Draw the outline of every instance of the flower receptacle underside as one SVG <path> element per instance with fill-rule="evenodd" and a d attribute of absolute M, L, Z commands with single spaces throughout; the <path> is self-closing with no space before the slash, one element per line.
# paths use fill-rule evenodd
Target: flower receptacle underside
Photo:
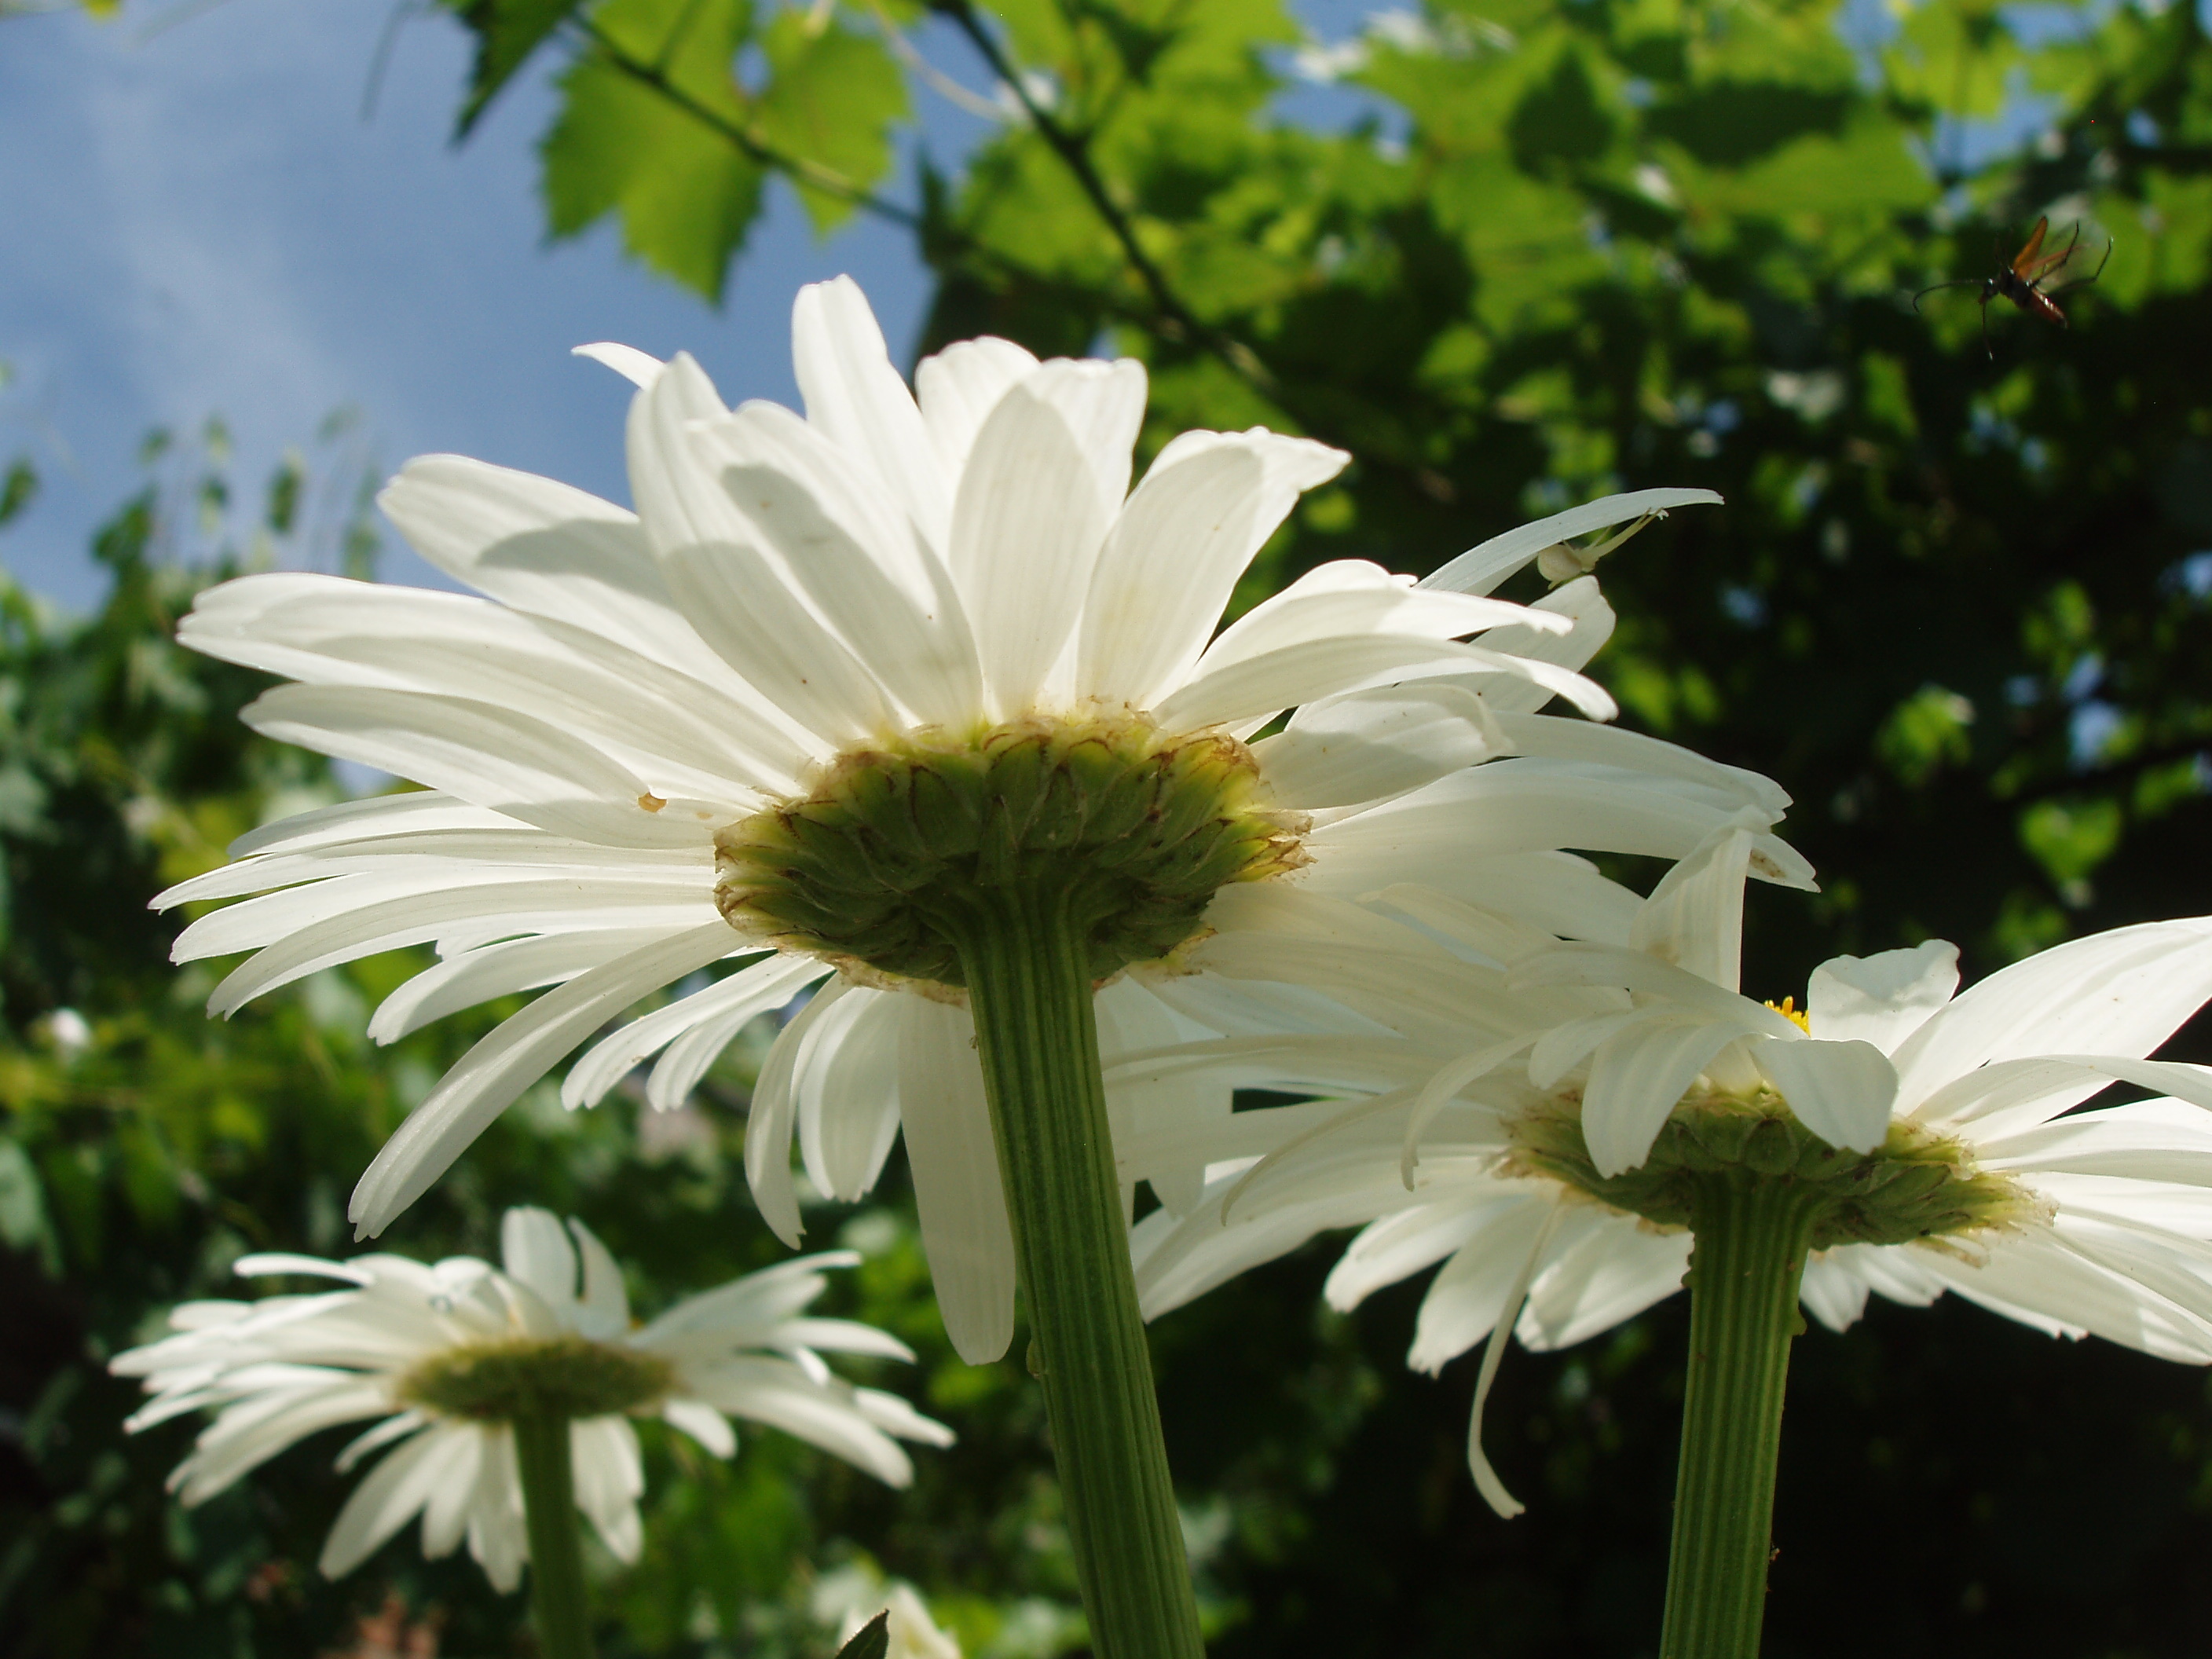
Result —
<path fill-rule="evenodd" d="M 674 1382 L 673 1370 L 664 1358 L 629 1348 L 568 1335 L 546 1339 L 518 1338 L 465 1346 L 445 1351 L 419 1364 L 401 1380 L 398 1391 L 405 1402 L 441 1414 L 483 1421 L 514 1421 L 538 1415 L 576 1419 L 637 1411 L 664 1398 Z"/>
<path fill-rule="evenodd" d="M 1892 1245 L 2016 1224 L 2041 1212 L 2032 1197 L 2003 1176 L 1977 1170 L 1961 1146 L 1903 1122 L 1893 1122 L 1884 1144 L 1869 1154 L 1834 1147 L 1804 1128 L 1778 1095 L 1763 1091 L 1753 1096 L 1692 1095 L 1678 1103 L 1643 1164 L 1610 1177 L 1598 1174 L 1583 1139 L 1578 1100 L 1557 1098 L 1522 1116 L 1513 1126 L 1510 1165 L 1517 1172 L 1554 1178 L 1609 1206 L 1666 1227 L 1688 1227 L 1700 1187 L 1716 1179 L 1769 1181 L 1798 1187 L 1816 1216 L 1810 1247 L 1819 1250 L 1850 1243 Z"/>
<path fill-rule="evenodd" d="M 1093 980 L 1166 955 L 1200 933 L 1206 904 L 1222 885 L 1277 874 L 1301 864 L 1295 816 L 1263 805 L 1257 766 L 1245 745 L 1219 732 L 1171 736 L 1128 715 L 1117 718 L 1027 719 L 960 736 L 933 729 L 841 756 L 812 793 L 732 824 L 717 836 L 719 908 L 746 937 L 897 977 L 958 987 L 965 981 L 952 938 L 994 889 L 1026 888 L 1065 897 L 1083 933 Z"/>

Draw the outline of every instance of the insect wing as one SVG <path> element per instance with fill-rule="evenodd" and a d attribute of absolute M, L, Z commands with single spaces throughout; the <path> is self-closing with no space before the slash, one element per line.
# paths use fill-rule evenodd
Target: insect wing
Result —
<path fill-rule="evenodd" d="M 2033 280 L 2038 272 L 2055 261 L 2048 258 L 2039 261 L 2038 255 L 2046 235 L 2049 218 L 2045 216 L 2039 218 L 2028 238 L 2011 263 L 2012 274 L 2024 281 Z M 2062 254 L 2056 257 L 2062 260 L 2065 255 Z"/>

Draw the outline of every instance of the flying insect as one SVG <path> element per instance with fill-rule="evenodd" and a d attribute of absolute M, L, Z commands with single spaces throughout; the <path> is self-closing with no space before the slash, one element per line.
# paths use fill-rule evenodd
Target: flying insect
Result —
<path fill-rule="evenodd" d="M 2077 222 L 2067 246 L 2053 254 L 2042 252 L 2049 223 L 2047 216 L 2039 218 L 2027 241 L 2010 262 L 1989 278 L 1962 278 L 1935 284 L 1913 295 L 1914 310 L 1926 295 L 1948 289 L 1979 284 L 1981 290 L 1976 300 L 1981 308 L 1984 350 L 1995 360 L 1987 327 L 1987 307 L 1994 299 L 2007 299 L 2021 311 L 2066 328 L 2068 319 L 2055 301 L 2055 295 L 2097 283 L 2113 248 L 2111 240 L 2094 272 L 2050 289 L 2043 285 L 2063 270 L 2077 251 L 2081 230 Z"/>

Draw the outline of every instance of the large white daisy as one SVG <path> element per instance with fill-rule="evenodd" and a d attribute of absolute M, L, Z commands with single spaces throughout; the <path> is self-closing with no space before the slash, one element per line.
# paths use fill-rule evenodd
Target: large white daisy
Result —
<path fill-rule="evenodd" d="M 747 1170 L 765 1215 L 787 1241 L 801 1232 L 790 1140 L 820 1190 L 848 1199 L 867 1189 L 902 1128 L 942 1310 L 963 1355 L 994 1358 L 1011 1338 L 1015 1267 L 971 1021 L 899 907 L 773 891 L 778 860 L 819 854 L 820 875 L 880 876 L 847 845 L 814 847 L 809 812 L 872 810 L 884 772 L 1044 759 L 1073 777 L 1085 745 L 1218 777 L 1237 810 L 1176 831 L 1188 890 L 1140 899 L 1095 978 L 1234 920 L 1198 910 L 1219 879 L 1355 894 L 1389 877 L 1471 885 L 1577 937 L 1602 937 L 1610 896 L 1565 845 L 1680 856 L 1712 827 L 1711 803 L 1681 794 L 1680 750 L 1535 711 L 1556 695 L 1601 718 L 1612 703 L 1577 672 L 1612 626 L 1594 580 L 1575 580 L 1530 608 L 1486 597 L 1492 587 L 1562 542 L 1712 495 L 1659 489 L 1599 501 L 1485 543 L 1419 586 L 1362 561 L 1324 564 L 1216 635 L 1231 588 L 1303 491 L 1334 476 L 1346 458 L 1317 443 L 1264 432 L 1183 434 L 1128 487 L 1146 378 L 1135 362 L 1039 361 L 1005 340 L 967 341 L 921 362 L 909 394 L 858 289 L 845 278 L 801 291 L 793 330 L 805 416 L 761 402 L 727 410 L 694 362 L 587 347 L 638 385 L 628 428 L 635 514 L 556 483 L 452 456 L 413 461 L 380 498 L 393 523 L 469 597 L 288 574 L 246 577 L 204 593 L 179 634 L 192 647 L 293 678 L 246 711 L 258 731 L 405 776 L 427 788 L 308 812 L 242 838 L 236 863 L 162 895 L 161 905 L 256 896 L 194 921 L 177 942 L 179 960 L 252 952 L 215 991 L 217 1013 L 337 962 L 428 942 L 441 958 L 381 1005 L 370 1031 L 386 1041 L 483 1000 L 551 986 L 461 1060 L 392 1137 L 358 1186 L 349 1212 L 364 1236 L 381 1231 L 526 1087 L 640 999 L 730 961 L 742 966 L 605 1037 L 568 1075 L 564 1100 L 585 1106 L 655 1055 L 649 1100 L 678 1103 L 742 1026 L 820 985 L 770 1053 L 751 1109 Z M 1152 1046 L 1183 1029 L 1143 986 L 1120 981 L 1101 1000 L 1108 1045 Z M 1018 787 L 980 783 L 1002 817 Z"/>
<path fill-rule="evenodd" d="M 246 1256 L 236 1267 L 243 1276 L 309 1275 L 341 1280 L 346 1290 L 181 1304 L 170 1316 L 176 1334 L 116 1357 L 112 1370 L 143 1378 L 154 1399 L 125 1424 L 133 1432 L 204 1408 L 217 1413 L 169 1480 L 187 1506 L 206 1500 L 301 1439 L 337 1425 L 378 1419 L 338 1455 L 342 1474 L 383 1452 L 341 1511 L 319 1559 L 325 1575 L 348 1573 L 419 1513 L 425 1556 L 449 1554 L 463 1540 L 497 1589 L 514 1589 L 530 1553 L 513 1430 L 459 1397 L 486 1377 L 599 1396 L 605 1409 L 569 1425 L 575 1502 L 617 1558 L 635 1560 L 641 1545 L 642 1468 L 630 1415 L 658 1415 L 720 1457 L 736 1452 L 732 1416 L 796 1434 L 897 1487 L 911 1481 L 912 1466 L 898 1439 L 949 1445 L 952 1434 L 891 1393 L 854 1386 L 831 1374 L 820 1354 L 841 1352 L 911 1360 L 904 1344 L 865 1323 L 805 1316 L 827 1284 L 824 1270 L 858 1263 L 851 1251 L 797 1258 L 682 1301 L 634 1329 L 619 1267 L 582 1223 L 518 1207 L 503 1218 L 503 1270 L 466 1256 L 429 1265 L 383 1253 L 339 1262 L 283 1254 Z"/>
<path fill-rule="evenodd" d="M 1328 1097 L 1305 1104 L 1238 1113 L 1205 1136 L 1212 1166 L 1203 1198 L 1181 1215 L 1159 1210 L 1137 1226 L 1138 1283 L 1153 1316 L 1333 1227 L 1363 1226 L 1327 1280 L 1327 1298 L 1347 1310 L 1376 1289 L 1442 1262 L 1421 1306 L 1408 1364 L 1431 1373 L 1488 1337 L 1485 1392 L 1507 1329 L 1535 1350 L 1584 1341 L 1680 1289 L 1691 1249 L 1681 1189 L 1686 1173 L 1746 1159 L 1789 1179 L 1832 1183 L 1844 1201 L 1807 1262 L 1800 1295 L 1808 1311 L 1839 1331 L 1858 1318 L 1870 1293 L 1921 1306 L 1949 1291 L 2051 1334 L 2101 1336 L 2166 1358 L 2212 1362 L 2212 1068 L 2144 1059 L 2212 995 L 2212 918 L 2145 924 L 2069 942 L 2014 965 L 1958 995 L 1957 951 L 1945 942 L 1827 963 L 1813 974 L 1804 1012 L 1736 994 L 1743 876 L 1765 852 L 1752 829 L 1723 829 L 1656 888 L 1626 939 L 1565 945 L 1418 890 L 1386 896 L 1418 926 L 1375 918 L 1340 947 L 1341 987 L 1326 1000 L 1307 986 L 1296 1018 L 1270 1000 L 1278 1029 L 1130 1056 L 1108 1079 L 1118 1089 L 1194 1076 Z M 2159 1091 L 2160 1098 L 2076 1110 L 2115 1080 Z M 1486 1496 L 1512 1513 L 1476 1439 L 1469 1451 Z"/>

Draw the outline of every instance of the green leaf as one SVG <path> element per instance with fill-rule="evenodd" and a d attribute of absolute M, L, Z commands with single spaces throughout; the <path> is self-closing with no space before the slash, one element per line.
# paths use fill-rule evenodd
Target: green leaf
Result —
<path fill-rule="evenodd" d="M 2124 823 L 2120 804 L 2108 799 L 2070 803 L 2041 801 L 2021 814 L 2019 827 L 2021 843 L 2054 880 L 2063 885 L 2083 879 L 2112 855 L 2118 847 Z"/>
<path fill-rule="evenodd" d="M 61 1270 L 58 1245 L 46 1213 L 42 1187 L 35 1167 L 22 1146 L 11 1138 L 0 1138 L 0 1241 L 14 1250 L 37 1251 L 48 1273 L 58 1275 Z"/>
<path fill-rule="evenodd" d="M 839 1651 L 835 1659 L 886 1659 L 889 1645 L 888 1626 L 888 1608 L 871 1619 Z"/>
<path fill-rule="evenodd" d="M 560 25 L 583 9 L 587 0 L 450 0 L 455 13 L 477 40 L 467 92 L 456 121 L 456 137 L 466 137 L 496 94 Z"/>
<path fill-rule="evenodd" d="M 817 28 L 808 11 L 791 10 L 779 14 L 763 33 L 761 42 L 770 74 L 754 106 L 760 133 L 776 149 L 830 171 L 860 191 L 872 187 L 888 173 L 893 159 L 890 130 L 910 113 L 902 69 L 878 40 L 845 30 L 833 20 Z M 817 233 L 827 233 L 849 216 L 854 206 L 850 196 L 799 181 L 799 194 Z"/>
<path fill-rule="evenodd" d="M 37 473 L 27 460 L 19 458 L 10 464 L 3 477 L 0 477 L 0 526 L 4 526 L 21 513 L 35 495 L 40 482 Z"/>
<path fill-rule="evenodd" d="M 1915 788 L 1926 785 L 1943 768 L 1964 763 L 1971 754 L 1970 730 L 1976 717 L 1972 702 L 1954 691 L 1930 683 L 1895 707 L 1876 737 L 1875 749 L 1894 774 Z"/>
<path fill-rule="evenodd" d="M 627 250 L 643 263 L 716 302 L 720 299 L 730 263 L 760 212 L 765 169 L 741 144 L 750 115 L 731 69 L 750 27 L 746 0 L 611 0 L 592 15 L 606 46 L 580 57 L 562 77 L 562 109 L 540 149 L 549 228 L 556 238 L 577 235 L 610 213 L 619 214 Z"/>

